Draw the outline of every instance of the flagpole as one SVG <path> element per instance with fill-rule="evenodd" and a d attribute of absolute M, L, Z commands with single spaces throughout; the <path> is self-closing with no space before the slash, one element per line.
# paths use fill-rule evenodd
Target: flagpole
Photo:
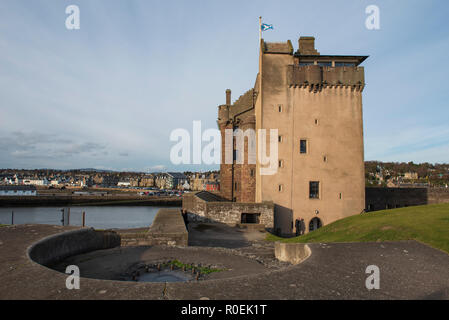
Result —
<path fill-rule="evenodd" d="M 262 38 L 262 28 L 261 30 L 262 23 L 262 18 L 260 15 L 259 20 L 259 46 Z"/>

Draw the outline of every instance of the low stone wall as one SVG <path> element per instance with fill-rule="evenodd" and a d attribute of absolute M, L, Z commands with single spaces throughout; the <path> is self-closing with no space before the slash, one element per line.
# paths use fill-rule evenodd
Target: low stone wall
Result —
<path fill-rule="evenodd" d="M 132 232 L 122 233 L 119 231 L 121 239 L 121 245 L 122 247 L 129 246 L 141 246 L 150 245 L 149 241 L 147 239 L 148 228 L 147 230 L 140 232 L 130 233 Z"/>
<path fill-rule="evenodd" d="M 275 244 L 275 256 L 279 261 L 288 262 L 294 264 L 298 264 L 308 258 L 311 254 L 311 250 L 307 244 L 301 243 L 285 243 L 277 241 Z"/>
<path fill-rule="evenodd" d="M 28 255 L 30 259 L 45 266 L 49 266 L 71 256 L 97 250 L 107 249 L 120 246 L 120 236 L 113 231 L 98 231 L 91 228 L 84 228 L 82 229 L 74 230 L 55 235 L 45 238 L 34 244 L 28 248 Z"/>
<path fill-rule="evenodd" d="M 121 246 L 140 246 L 147 245 L 145 246 L 156 245 L 179 246 L 188 246 L 188 232 L 183 219 L 180 209 L 160 209 L 157 214 L 149 230 L 145 232 L 127 233 L 121 233 Z"/>
<path fill-rule="evenodd" d="M 422 205 L 444 203 L 449 203 L 449 189 L 445 188 L 366 188 L 365 197 L 366 207 L 366 211 L 375 211 L 402 207 Z"/>
<path fill-rule="evenodd" d="M 428 204 L 430 204 L 449 203 L 449 188 L 430 188 L 432 189 L 428 189 L 428 200 L 427 198 Z"/>
<path fill-rule="evenodd" d="M 267 228 L 273 228 L 274 212 L 274 205 L 272 202 L 252 203 L 246 203 L 223 201 L 206 201 L 192 194 L 183 195 L 183 204 L 182 208 L 188 212 L 189 220 L 208 222 L 218 222 L 233 225 L 241 224 L 241 217 L 242 213 L 255 214 L 259 214 L 259 224 L 263 224 Z"/>

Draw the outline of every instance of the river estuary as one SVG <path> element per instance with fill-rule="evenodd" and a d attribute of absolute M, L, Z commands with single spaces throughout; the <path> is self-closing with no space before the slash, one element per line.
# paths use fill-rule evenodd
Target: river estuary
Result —
<path fill-rule="evenodd" d="M 151 225 L 157 212 L 162 207 L 149 206 L 74 206 L 70 208 L 70 220 L 67 216 L 68 207 L 64 207 L 65 211 L 65 226 L 68 221 L 70 226 L 82 226 L 82 212 L 85 211 L 85 225 L 99 229 L 121 229 L 147 227 Z M 14 224 L 41 224 L 62 225 L 62 211 L 63 207 L 5 207 L 0 209 L 0 224 L 11 224 L 13 219 Z"/>

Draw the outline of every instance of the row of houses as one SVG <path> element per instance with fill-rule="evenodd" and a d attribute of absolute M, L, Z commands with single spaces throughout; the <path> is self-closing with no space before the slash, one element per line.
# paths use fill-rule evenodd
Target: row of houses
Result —
<path fill-rule="evenodd" d="M 23 185 L 36 186 L 59 187 L 90 187 L 95 186 L 99 187 L 140 188 L 155 188 L 169 190 L 181 190 L 200 191 L 204 190 L 213 192 L 220 190 L 219 177 L 219 173 L 186 173 L 174 172 L 147 174 L 134 173 L 111 173 L 103 173 L 85 174 L 77 176 L 73 175 L 58 175 L 44 176 L 40 175 L 30 176 L 22 176 L 18 174 L 0 176 L 0 185 Z"/>
<path fill-rule="evenodd" d="M 14 185 L 9 185 L 11 186 L 0 186 L 0 196 L 35 196 L 37 195 L 37 191 L 35 186 L 27 185 L 18 186 Z"/>

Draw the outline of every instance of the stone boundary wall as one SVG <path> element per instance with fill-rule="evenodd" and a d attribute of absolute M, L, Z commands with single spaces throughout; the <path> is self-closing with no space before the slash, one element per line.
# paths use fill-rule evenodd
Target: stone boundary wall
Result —
<path fill-rule="evenodd" d="M 233 225 L 240 224 L 241 222 L 241 213 L 260 213 L 259 223 L 265 225 L 266 228 L 273 228 L 274 220 L 274 205 L 272 202 L 252 203 L 247 203 L 223 201 L 206 201 L 201 199 L 193 194 L 188 194 L 183 196 L 183 205 L 182 209 L 188 212 L 189 221 L 215 222 Z"/>
<path fill-rule="evenodd" d="M 428 204 L 430 204 L 449 203 L 449 188 L 430 188 L 432 189 L 428 189 L 428 200 L 427 198 Z"/>
<path fill-rule="evenodd" d="M 188 246 L 188 232 L 184 222 L 184 220 L 179 209 L 160 209 L 157 214 L 150 228 L 146 232 L 126 233 L 121 233 L 121 246 L 148 246 L 155 245 L 178 246 Z"/>
<path fill-rule="evenodd" d="M 365 197 L 365 205 L 366 211 L 375 211 L 402 207 L 444 203 L 449 203 L 449 189 L 443 188 L 366 188 Z"/>
<path fill-rule="evenodd" d="M 28 248 L 27 253 L 29 258 L 33 261 L 42 265 L 47 266 L 51 265 L 71 256 L 97 250 L 107 249 L 120 246 L 120 237 L 115 231 L 98 231 L 91 228 L 84 228 L 82 229 L 74 230 L 50 236 L 39 241 Z"/>

